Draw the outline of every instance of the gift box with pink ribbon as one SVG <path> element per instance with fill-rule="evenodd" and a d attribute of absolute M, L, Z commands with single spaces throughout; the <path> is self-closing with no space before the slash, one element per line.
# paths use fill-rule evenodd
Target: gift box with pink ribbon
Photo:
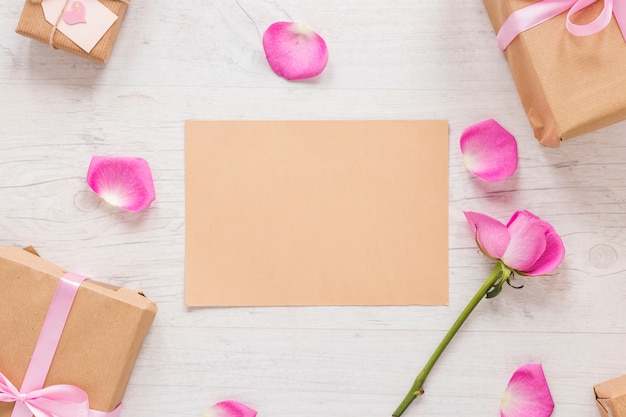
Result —
<path fill-rule="evenodd" d="M 63 50 L 79 56 L 103 63 L 107 62 L 111 54 L 130 0 L 26 0 L 16 31 L 18 33 L 44 43 L 55 49 Z"/>
<path fill-rule="evenodd" d="M 507 60 L 523 106 L 537 138 L 543 145 L 557 147 L 562 140 L 572 138 L 626 119 L 626 12 L 626 3 L 622 0 L 483 0 L 496 34 L 497 42 Z"/>
<path fill-rule="evenodd" d="M 37 416 L 116 417 L 120 414 L 123 396 L 142 343 L 154 319 L 157 309 L 155 304 L 137 291 L 103 284 L 69 272 L 41 258 L 32 251 L 10 247 L 0 249 L 0 334 L 2 338 L 0 345 L 0 417 L 24 417 Z"/>

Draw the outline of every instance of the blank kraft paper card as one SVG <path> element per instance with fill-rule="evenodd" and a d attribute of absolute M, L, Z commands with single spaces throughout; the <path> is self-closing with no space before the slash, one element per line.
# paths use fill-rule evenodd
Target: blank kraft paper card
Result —
<path fill-rule="evenodd" d="M 185 126 L 186 208 L 185 298 L 187 306 L 294 306 L 327 305 L 440 305 L 448 303 L 448 125 L 446 121 L 187 121 Z"/>

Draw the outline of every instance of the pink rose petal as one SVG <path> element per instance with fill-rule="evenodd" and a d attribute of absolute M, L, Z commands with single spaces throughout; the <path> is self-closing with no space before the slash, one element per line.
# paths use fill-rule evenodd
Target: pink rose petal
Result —
<path fill-rule="evenodd" d="M 258 414 L 255 410 L 249 407 L 242 403 L 231 400 L 215 403 L 209 410 L 205 417 L 254 417 Z"/>
<path fill-rule="evenodd" d="M 465 211 L 464 213 L 469 224 L 472 229 L 481 248 L 488 256 L 494 259 L 500 259 L 504 254 L 509 244 L 510 236 L 506 226 L 497 220 L 489 216 L 476 212 Z"/>
<path fill-rule="evenodd" d="M 460 143 L 464 164 L 477 177 L 490 182 L 503 180 L 510 177 L 517 170 L 518 160 L 517 144 L 513 135 L 511 134 L 493 119 L 489 119 L 466 128 L 461 134 Z"/>
<path fill-rule="evenodd" d="M 268 63 L 276 74 L 290 80 L 304 79 L 316 76 L 322 72 L 326 66 L 328 59 L 328 51 L 325 41 L 305 24 L 289 22 L 276 22 L 269 26 L 263 36 L 263 45 Z"/>
<path fill-rule="evenodd" d="M 501 417 L 550 417 L 554 408 L 554 404 L 541 364 L 527 364 L 517 369 L 510 380 L 501 400 Z"/>
<path fill-rule="evenodd" d="M 565 255 L 565 249 L 562 241 L 560 237 L 554 230 L 545 234 L 546 242 L 546 250 L 533 266 L 524 271 L 527 275 L 541 275 L 548 274 L 554 270 L 562 261 Z"/>
<path fill-rule="evenodd" d="M 147 162 L 141 158 L 123 157 L 109 157 L 93 156 L 87 174 L 87 182 L 92 190 L 110 204 L 129 211 L 139 211 L 149 207 L 155 197 L 155 191 L 150 168 Z"/>
<path fill-rule="evenodd" d="M 536 263 L 545 251 L 547 244 L 544 229 L 542 222 L 538 217 L 527 211 L 518 211 L 512 217 L 509 222 L 507 227 L 510 235 L 510 242 L 505 252 L 500 259 L 510 268 L 520 271 L 526 271 Z"/>

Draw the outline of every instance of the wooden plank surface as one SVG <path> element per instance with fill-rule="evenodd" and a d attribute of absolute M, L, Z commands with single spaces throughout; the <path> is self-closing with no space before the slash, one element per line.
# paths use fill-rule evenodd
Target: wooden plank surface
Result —
<path fill-rule="evenodd" d="M 556 403 L 555 417 L 596 417 L 592 385 L 626 373 L 626 203 L 625 122 L 565 142 L 558 150 L 541 147 L 533 137 L 481 1 L 370 0 L 264 1 L 190 0 L 183 2 L 154 1 L 131 4 L 109 64 L 99 65 L 58 51 L 13 33 L 23 5 L 19 1 L 5 2 L 0 22 L 0 245 L 34 245 L 41 255 L 76 272 L 118 285 L 140 288 L 161 308 L 129 385 L 122 417 L 200 416 L 210 404 L 232 397 L 258 409 L 260 417 L 353 417 L 390 415 L 445 331 L 491 270 L 491 263 L 477 251 L 462 210 L 481 211 L 505 221 L 516 209 L 529 209 L 552 223 L 562 236 L 568 253 L 557 275 L 523 280 L 524 289 L 505 288 L 501 296 L 481 303 L 432 372 L 424 395 L 406 416 L 498 416 L 499 399 L 513 370 L 527 362 L 542 362 Z M 184 211 L 183 121 L 189 119 L 434 119 L 450 120 L 449 190 L 450 304 L 444 307 L 213 308 L 188 310 L 183 303 Z M 326 38 L 330 53 L 329 65 L 320 78 L 290 83 L 273 74 L 265 61 L 260 36 L 270 23 L 281 20 L 304 21 Z M 158 199 L 144 213 L 125 213 L 108 206 L 90 192 L 84 178 L 92 154 L 141 156 L 151 164 Z M 493 117 L 518 138 L 520 159 L 518 174 L 506 181 L 490 185 L 472 177 L 463 165 L 457 140 L 465 126 Z"/>

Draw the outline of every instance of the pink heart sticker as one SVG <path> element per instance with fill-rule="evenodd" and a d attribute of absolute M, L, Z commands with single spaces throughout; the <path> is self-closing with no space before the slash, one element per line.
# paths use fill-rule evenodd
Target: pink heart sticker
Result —
<path fill-rule="evenodd" d="M 67 24 L 72 25 L 80 23 L 87 23 L 86 16 L 86 9 L 84 3 L 81 1 L 75 1 L 71 4 L 70 8 L 63 13 L 63 19 Z"/>

